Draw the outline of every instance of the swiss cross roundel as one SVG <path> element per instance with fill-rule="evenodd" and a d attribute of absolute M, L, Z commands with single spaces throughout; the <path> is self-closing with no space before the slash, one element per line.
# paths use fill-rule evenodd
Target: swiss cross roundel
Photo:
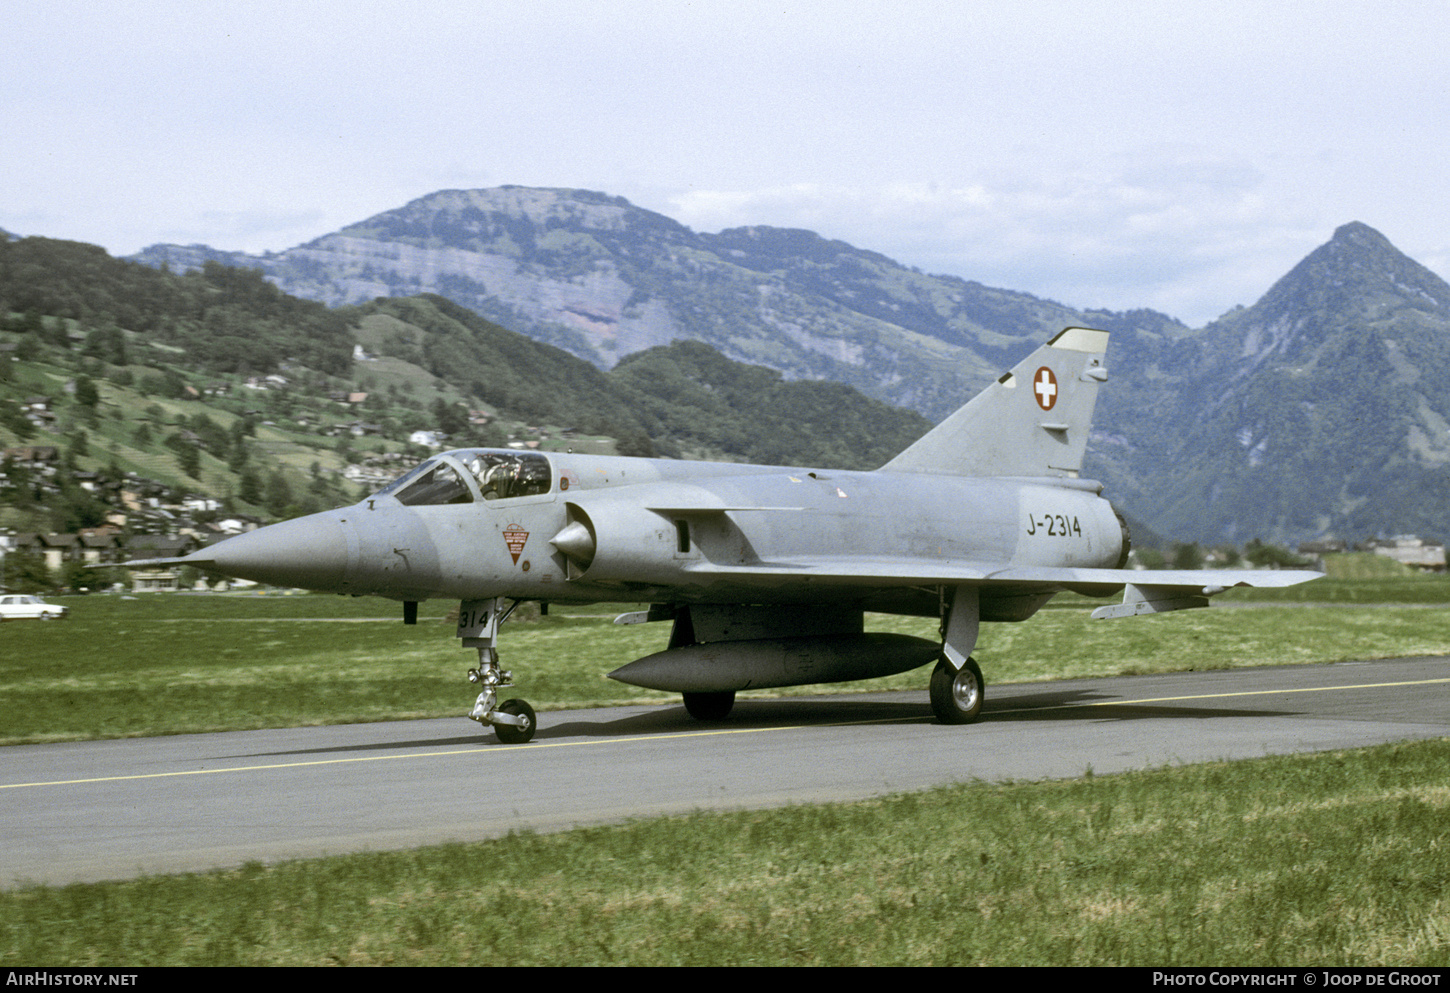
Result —
<path fill-rule="evenodd" d="M 1047 366 L 1039 368 L 1033 377 L 1032 388 L 1036 400 L 1040 407 L 1045 411 L 1051 410 L 1055 404 L 1058 393 L 1058 385 L 1055 375 Z"/>

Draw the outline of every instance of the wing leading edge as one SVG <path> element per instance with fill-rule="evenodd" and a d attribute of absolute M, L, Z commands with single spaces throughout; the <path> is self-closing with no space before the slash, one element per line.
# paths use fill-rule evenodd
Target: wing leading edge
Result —
<path fill-rule="evenodd" d="M 805 580 L 895 587 L 911 585 L 973 586 L 983 590 L 1000 589 L 1006 592 L 1071 592 L 1098 598 L 1123 590 L 1123 603 L 1094 609 L 1092 618 L 1109 619 L 1208 606 L 1209 597 L 1236 587 L 1281 588 L 1323 577 L 1321 573 L 1302 570 L 1136 570 L 1056 567 L 996 567 L 987 563 L 924 561 L 909 558 L 865 557 L 843 560 L 837 556 L 725 566 L 704 562 L 687 567 L 691 573 L 744 582 L 779 579 L 788 576 Z"/>

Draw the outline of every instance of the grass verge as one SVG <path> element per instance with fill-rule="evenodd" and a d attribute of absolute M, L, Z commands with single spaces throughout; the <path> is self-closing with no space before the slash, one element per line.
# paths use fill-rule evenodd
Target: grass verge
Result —
<path fill-rule="evenodd" d="M 67 965 L 1105 965 L 1444 966 L 1450 963 L 1450 793 L 1444 782 L 1450 742 L 1428 741 L 1315 756 L 1277 757 L 1045 783 L 963 785 L 868 802 L 665 819 L 551 835 L 515 834 L 498 841 L 246 867 L 235 871 L 0 893 L 0 963 Z"/>
<path fill-rule="evenodd" d="M 73 611 L 66 623 L 12 622 L 0 625 L 0 685 L 8 704 L 0 744 L 23 743 L 463 715 L 476 695 L 462 674 L 477 658 L 456 643 L 443 601 L 424 603 L 417 626 L 402 625 L 397 603 L 332 596 L 151 596 L 136 598 L 101 596 L 63 598 Z M 1450 592 L 1450 581 L 1413 578 L 1392 581 L 1324 580 L 1311 584 L 1332 608 L 1260 602 L 1247 609 L 1225 609 L 1244 593 L 1231 591 L 1219 607 L 1105 622 L 1088 618 L 1092 602 L 1073 597 L 1021 624 L 985 624 L 975 653 L 991 683 L 1450 653 L 1450 629 L 1439 610 L 1405 604 L 1435 605 Z M 668 624 L 614 626 L 611 608 L 557 609 L 548 617 L 505 625 L 500 650 L 521 695 L 539 711 L 642 702 L 677 703 L 677 696 L 627 686 L 605 678 L 612 669 L 666 647 Z M 927 673 L 917 670 L 890 678 L 835 685 L 836 692 L 924 689 Z M 872 615 L 869 629 L 936 637 L 935 620 Z M 765 695 L 822 692 L 820 686 L 761 691 Z"/>

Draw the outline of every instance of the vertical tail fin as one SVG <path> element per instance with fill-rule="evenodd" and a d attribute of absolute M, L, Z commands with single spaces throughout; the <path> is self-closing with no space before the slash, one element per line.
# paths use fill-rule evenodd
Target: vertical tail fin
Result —
<path fill-rule="evenodd" d="M 1075 477 L 1080 471 L 1099 387 L 1108 377 L 1103 362 L 1110 334 L 1105 331 L 1069 326 L 888 463 L 883 470 L 969 476 L 1034 476 Z"/>

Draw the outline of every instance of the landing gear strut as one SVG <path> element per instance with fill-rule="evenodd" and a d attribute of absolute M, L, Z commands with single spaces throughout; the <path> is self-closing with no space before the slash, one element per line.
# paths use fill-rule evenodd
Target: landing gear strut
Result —
<path fill-rule="evenodd" d="M 946 591 L 942 590 L 942 652 L 930 680 L 930 699 L 933 711 L 939 721 L 945 724 L 969 724 L 979 719 L 984 699 L 984 680 L 978 664 L 969 655 L 976 643 L 980 621 L 980 608 L 978 592 L 974 587 L 957 587 L 948 602 Z"/>
<path fill-rule="evenodd" d="M 505 610 L 502 598 L 480 601 L 465 601 L 460 604 L 457 636 L 462 639 L 464 647 L 477 648 L 479 661 L 477 668 L 468 669 L 469 682 L 483 685 L 469 718 L 493 727 L 499 741 L 506 744 L 521 744 L 531 740 L 536 730 L 536 718 L 532 707 L 523 699 L 511 699 L 497 705 L 497 690 L 513 686 L 511 672 L 500 668 L 496 648 L 498 627 L 518 604 L 517 600 Z"/>

